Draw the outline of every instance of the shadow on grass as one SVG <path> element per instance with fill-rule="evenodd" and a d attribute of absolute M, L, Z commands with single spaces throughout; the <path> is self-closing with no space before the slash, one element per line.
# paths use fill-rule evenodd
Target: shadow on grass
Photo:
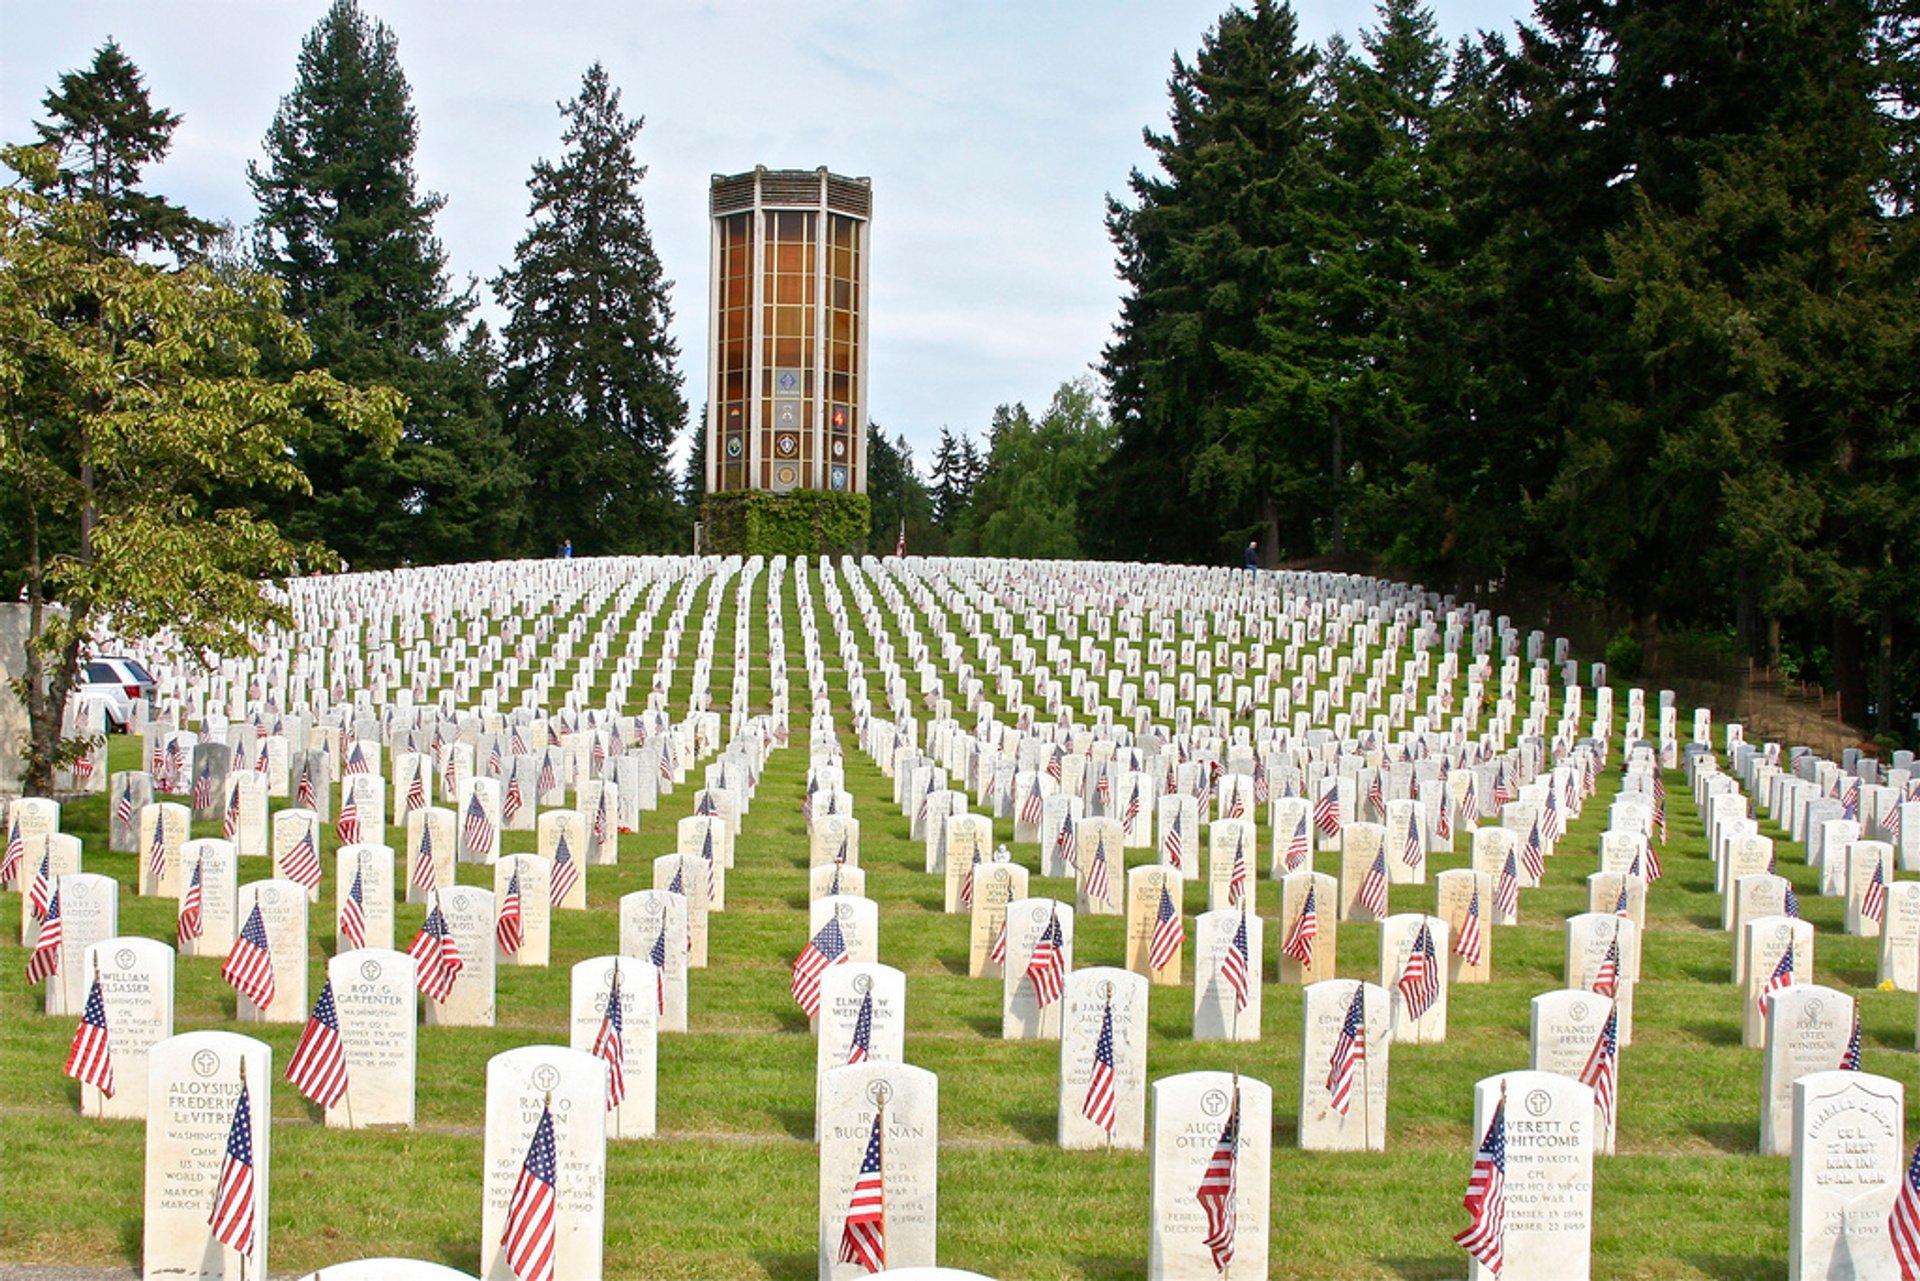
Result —
<path fill-rule="evenodd" d="M 950 973 L 963 977 L 968 975 L 970 959 L 966 956 L 947 956 L 940 958 L 938 963 Z"/>
<path fill-rule="evenodd" d="M 796 1008 L 783 1008 L 776 1011 L 775 1016 L 782 1032 L 811 1034 L 810 1021 L 804 1012 Z"/>
<path fill-rule="evenodd" d="M 1680 1258 L 1706 1275 L 1718 1278 L 1739 1278 L 1743 1281 L 1780 1281 L 1789 1275 L 1787 1263 L 1784 1259 L 1698 1252 L 1680 1254 Z"/>
<path fill-rule="evenodd" d="M 1876 988 L 1879 980 L 1877 969 L 1872 967 L 1858 968 L 1837 967 L 1831 972 L 1843 981 L 1839 986 L 1872 990 Z"/>
<path fill-rule="evenodd" d="M 969 1025 L 982 1037 L 1000 1039 L 1003 1029 L 1003 1019 L 999 1016 L 978 1016 L 965 1018 L 965 1022 Z"/>
<path fill-rule="evenodd" d="M 1688 915 L 1687 920 L 1700 929 L 1716 931 L 1722 929 L 1720 916 L 1716 913 L 1703 912 Z"/>
<path fill-rule="evenodd" d="M 119 1231 L 119 1242 L 122 1256 L 136 1271 L 142 1268 L 144 1248 L 144 1223 L 142 1215 L 133 1215 L 122 1221 Z"/>
<path fill-rule="evenodd" d="M 1723 1152 L 1741 1155 L 1755 1155 L 1758 1150 L 1758 1125 L 1733 1122 L 1702 1122 L 1691 1123 L 1687 1128 L 1693 1133 Z M 1715 1271 L 1711 1275 L 1731 1275 Z"/>
<path fill-rule="evenodd" d="M 1685 1025 L 1687 1031 L 1706 1043 L 1716 1045 L 1737 1046 L 1742 1044 L 1743 1034 L 1741 1027 L 1737 1024 L 1694 1024 Z"/>
<path fill-rule="evenodd" d="M 769 1277 L 777 1281 L 810 1281 L 818 1276 L 819 1264 L 816 1255 L 793 1252 L 760 1252 L 752 1256 Z"/>
<path fill-rule="evenodd" d="M 471 1238 L 445 1239 L 438 1243 L 440 1261 L 457 1270 L 475 1276 L 479 1275 L 481 1270 L 481 1252 Z"/>
<path fill-rule="evenodd" d="M 1051 1112 L 1017 1112 L 1006 1118 L 1015 1130 L 1032 1143 L 1047 1145 L 1053 1145 L 1058 1139 L 1058 1119 L 1056 1114 Z"/>
<path fill-rule="evenodd" d="M 1130 1281 L 1142 1274 L 1142 1257 L 1138 1254 L 1112 1256 L 1108 1255 L 1079 1256 L 1075 1261 L 1080 1265 L 1082 1275 L 1092 1281 L 1105 1281 L 1108 1277 L 1119 1281 Z"/>
<path fill-rule="evenodd" d="M 769 1113 L 775 1121 L 790 1137 L 811 1142 L 815 1137 L 815 1117 L 812 1109 L 792 1108 L 776 1108 L 769 1109 Z"/>

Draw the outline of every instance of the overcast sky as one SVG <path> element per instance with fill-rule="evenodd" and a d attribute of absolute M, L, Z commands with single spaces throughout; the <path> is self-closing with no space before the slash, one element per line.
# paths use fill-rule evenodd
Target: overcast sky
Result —
<path fill-rule="evenodd" d="M 649 223 L 672 290 L 691 423 L 705 397 L 708 177 L 768 165 L 872 177 L 874 197 L 871 417 L 912 444 L 923 468 L 941 427 L 980 433 L 1000 402 L 1043 406 L 1058 383 L 1090 371 L 1117 317 L 1118 287 L 1102 218 L 1106 193 L 1124 194 L 1130 168 L 1149 163 L 1140 131 L 1165 125 L 1171 56 L 1191 56 L 1226 0 L 1029 0 L 1025 3 L 907 0 L 721 3 L 460 0 L 361 0 L 394 30 L 421 124 L 417 169 L 422 186 L 447 198 L 437 224 L 456 282 L 496 274 L 527 227 L 527 178 L 533 160 L 560 154 L 557 102 L 572 97 L 593 60 L 604 61 L 629 113 L 647 119 L 638 143 Z M 0 139 L 28 141 L 46 89 L 112 35 L 145 73 L 153 102 L 185 115 L 169 159 L 148 184 L 203 216 L 245 224 L 256 212 L 245 177 L 280 98 L 292 88 L 299 44 L 326 8 L 324 0 L 0 1 Z M 1301 34 L 1313 42 L 1374 24 L 1372 0 L 1301 0 Z M 1511 25 L 1521 0 L 1438 0 L 1434 7 L 1444 37 Z"/>

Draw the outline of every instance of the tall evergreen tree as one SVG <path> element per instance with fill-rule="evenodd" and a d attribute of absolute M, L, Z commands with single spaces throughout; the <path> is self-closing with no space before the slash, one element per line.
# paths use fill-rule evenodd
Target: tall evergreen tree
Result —
<path fill-rule="evenodd" d="M 221 230 L 217 225 L 192 216 L 185 209 L 141 188 L 142 170 L 165 159 L 181 117 L 151 103 L 142 73 L 111 38 L 96 51 L 92 65 L 85 70 L 65 73 L 42 101 L 49 119 L 35 125 L 41 142 L 58 156 L 57 188 L 68 198 L 83 197 L 95 201 L 106 214 L 98 226 L 96 249 L 103 253 L 131 253 L 160 249 L 182 258 L 204 249 Z"/>
<path fill-rule="evenodd" d="M 416 193 L 413 160 L 419 129 L 392 30 L 365 15 L 353 0 L 336 0 L 303 43 L 293 92 L 283 99 L 265 139 L 266 161 L 248 166 L 259 209 L 255 249 L 261 267 L 283 281 L 287 311 L 302 324 L 314 345 L 313 363 L 356 386 L 384 384 L 400 389 L 409 401 L 401 442 L 390 461 L 368 456 L 332 423 L 322 422 L 296 443 L 297 459 L 314 487 L 314 498 L 287 511 L 283 525 L 300 536 L 318 538 L 361 566 L 501 554 L 523 488 L 484 390 L 485 370 L 470 366 L 455 345 L 473 301 L 449 288 L 444 251 L 433 235 L 433 218 L 445 202 L 437 195 Z"/>
<path fill-rule="evenodd" d="M 565 152 L 558 163 L 536 162 L 530 182 L 533 226 L 516 248 L 515 264 L 492 282 L 497 299 L 511 313 L 506 328 L 506 417 L 515 446 L 542 500 L 527 512 L 527 541 L 537 549 L 570 538 L 581 553 L 662 551 L 680 546 L 681 521 L 667 456 L 686 419 L 677 347 L 670 335 L 669 290 L 647 228 L 639 186 L 646 173 L 632 146 L 644 120 L 627 117 L 603 67 L 596 62 L 586 73 L 578 97 L 563 105 Z"/>
<path fill-rule="evenodd" d="M 1116 336 L 1105 352 L 1104 371 L 1120 439 L 1085 512 L 1090 547 L 1173 560 L 1218 560 L 1247 525 L 1280 523 L 1274 487 L 1285 461 L 1266 432 L 1251 432 L 1233 416 L 1247 398 L 1246 376 L 1233 354 L 1255 350 L 1278 268 L 1303 254 L 1290 180 L 1307 137 L 1314 52 L 1298 43 L 1296 19 L 1287 4 L 1256 0 L 1251 9 L 1231 8 L 1203 41 L 1195 61 L 1174 59 L 1169 132 L 1144 135 L 1161 172 L 1132 174 L 1133 206 L 1110 199 L 1108 222 L 1125 288 Z"/>
<path fill-rule="evenodd" d="M 966 454 L 961 443 L 965 436 L 957 437 L 949 428 L 943 427 L 932 465 L 931 478 L 934 482 L 931 488 L 935 522 L 950 535 L 953 531 L 957 520 L 970 502 L 973 479 Z"/>

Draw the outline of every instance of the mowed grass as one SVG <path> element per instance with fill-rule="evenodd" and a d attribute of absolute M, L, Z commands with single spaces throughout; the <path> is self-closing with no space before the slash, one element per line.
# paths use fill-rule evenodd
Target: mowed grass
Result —
<path fill-rule="evenodd" d="M 727 911 L 712 918 L 710 967 L 691 975 L 690 1032 L 660 1042 L 659 1137 L 609 1145 L 605 1253 L 608 1277 L 801 1279 L 816 1275 L 818 1155 L 812 1143 L 814 1044 L 787 993 L 788 964 L 805 940 L 805 677 L 793 580 L 787 579 L 784 620 L 795 711 L 794 745 L 772 755 L 739 840 Z M 1274 1087 L 1273 1275 L 1304 1278 L 1464 1276 L 1465 1257 L 1451 1242 L 1471 1153 L 1471 1083 L 1488 1073 L 1527 1066 L 1528 1000 L 1563 983 L 1564 917 L 1587 908 L 1586 883 L 1618 776 L 1610 772 L 1550 863 L 1546 885 L 1522 896 L 1522 924 L 1492 931 L 1496 982 L 1453 989 L 1446 1043 L 1393 1049 L 1386 1153 L 1310 1154 L 1296 1149 L 1301 1035 L 1299 993 L 1271 983 L 1279 940 L 1277 886 L 1260 882 L 1258 904 L 1268 919 L 1262 1040 L 1248 1046 L 1191 1041 L 1191 986 L 1153 989 L 1148 1076 L 1233 1067 Z M 880 958 L 908 974 L 907 1059 L 940 1076 L 940 1262 L 1004 1278 L 1126 1278 L 1145 1272 L 1150 1169 L 1144 1153 L 1057 1150 L 1058 1045 L 999 1039 L 1001 982 L 966 979 L 966 919 L 940 911 L 941 891 L 878 769 L 853 747 L 843 674 L 830 634 L 822 642 L 862 833 L 868 893 L 881 903 Z M 1620 1155 L 1596 1162 L 1594 1275 L 1623 1278 L 1785 1276 L 1789 1162 L 1756 1155 L 1761 1053 L 1740 1047 L 1740 1002 L 1699 821 L 1680 774 L 1668 775 L 1672 837 L 1664 852 L 1668 876 L 1653 889 L 1632 1046 L 1622 1052 Z M 617 947 L 616 899 L 651 884 L 651 858 L 674 849 L 674 822 L 691 810 L 694 784 L 678 789 L 621 842 L 620 865 L 588 869 L 589 911 L 559 915 L 550 969 L 500 969 L 497 1028 L 420 1028 L 418 1126 L 411 1131 L 333 1132 L 283 1080 L 273 1086 L 271 1266 L 292 1274 L 366 1255 L 412 1256 L 478 1269 L 484 1069 L 489 1056 L 526 1043 L 565 1043 L 568 966 Z M 72 1021 L 42 1017 L 40 991 L 25 987 L 23 948 L 0 947 L 1 1259 L 20 1262 L 138 1265 L 144 1130 L 77 1115 L 78 1088 L 60 1073 Z M 1911 1077 L 1915 997 L 1873 991 L 1878 942 L 1842 936 L 1840 901 L 1824 898 L 1782 833 L 1763 822 L 1818 931 L 1818 979 L 1861 996 L 1868 1071 Z M 174 903 L 134 896 L 135 856 L 107 853 L 105 800 L 68 805 L 63 826 L 86 841 L 86 867 L 121 881 L 121 932 L 172 939 Z M 228 1027 L 269 1041 L 281 1071 L 299 1027 L 238 1025 L 215 958 L 179 962 L 176 1030 Z M 1076 965 L 1120 963 L 1122 923 L 1098 916 L 1078 922 Z M 1376 930 L 1340 929 L 1339 973 L 1379 980 Z M 732 680 L 735 579 L 718 610 L 712 688 L 723 703 Z M 765 577 L 749 612 L 752 705 L 767 701 Z M 332 947 L 330 878 L 314 917 L 311 990 Z M 1432 910 L 1432 885 L 1394 888 L 1393 911 Z M 138 744 L 115 740 L 112 767 L 138 768 Z M 1034 876 L 1032 893 L 1070 899 L 1071 883 Z M 395 939 L 404 947 L 423 914 L 402 904 Z M 490 869 L 462 865 L 460 881 L 491 887 Z M 1466 865 L 1465 837 L 1432 870 Z M 1204 910 L 1204 886 L 1188 885 L 1186 912 Z M 655 654 L 646 654 L 635 685 L 643 696 Z M 687 619 L 696 628 L 708 602 L 704 586 Z M 511 833 L 508 850 L 531 849 L 531 833 Z M 6 893 L 0 911 L 17 920 L 18 894 Z M 243 868 L 243 880 L 268 874 L 263 860 Z M 855 630 L 870 664 L 875 638 Z"/>

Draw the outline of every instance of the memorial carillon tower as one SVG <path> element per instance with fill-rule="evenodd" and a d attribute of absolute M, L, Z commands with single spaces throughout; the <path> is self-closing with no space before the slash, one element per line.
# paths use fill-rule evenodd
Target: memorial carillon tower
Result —
<path fill-rule="evenodd" d="M 871 212 L 870 181 L 817 171 L 757 169 L 749 173 L 711 178 L 712 257 L 709 332 L 706 467 L 710 531 L 716 550 L 774 550 L 764 546 L 725 548 L 729 510 L 789 509 L 785 522 L 799 519 L 799 509 L 857 511 L 865 525 L 867 388 L 868 247 Z M 784 504 L 744 504 L 733 495 L 757 492 L 794 498 Z M 840 502 L 804 497 L 808 492 L 861 498 Z M 839 542 L 829 527 L 826 542 Z"/>

